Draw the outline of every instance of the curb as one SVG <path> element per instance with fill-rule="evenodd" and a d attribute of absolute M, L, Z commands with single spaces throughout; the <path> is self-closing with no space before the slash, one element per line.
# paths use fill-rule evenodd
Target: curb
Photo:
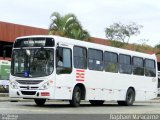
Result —
<path fill-rule="evenodd" d="M 9 97 L 9 93 L 0 93 L 0 97 Z"/>
<path fill-rule="evenodd" d="M 8 101 L 13 102 L 19 102 L 19 101 L 23 102 L 30 101 L 34 101 L 32 99 L 28 99 L 18 98 L 9 98 L 9 93 L 0 93 L 0 102 L 4 102 Z"/>
<path fill-rule="evenodd" d="M 33 99 L 29 99 L 15 98 L 3 97 L 4 98 L 0 98 L 0 102 L 29 102 L 33 101 Z"/>

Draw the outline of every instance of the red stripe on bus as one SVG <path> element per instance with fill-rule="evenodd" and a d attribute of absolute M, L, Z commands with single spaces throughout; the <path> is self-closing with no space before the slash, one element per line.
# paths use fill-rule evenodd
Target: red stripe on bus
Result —
<path fill-rule="evenodd" d="M 76 76 L 76 78 L 84 78 L 84 76 Z"/>
<path fill-rule="evenodd" d="M 84 74 L 82 73 L 76 73 L 77 76 L 84 76 Z"/>
<path fill-rule="evenodd" d="M 84 75 L 84 73 L 75 73 L 78 75 Z"/>
<path fill-rule="evenodd" d="M 76 79 L 76 81 L 85 81 L 82 79 Z"/>
<path fill-rule="evenodd" d="M 76 72 L 85 72 L 85 70 L 76 70 Z"/>

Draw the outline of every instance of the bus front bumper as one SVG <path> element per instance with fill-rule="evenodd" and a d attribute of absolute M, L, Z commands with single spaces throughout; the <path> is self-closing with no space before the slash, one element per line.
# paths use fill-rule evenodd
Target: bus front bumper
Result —
<path fill-rule="evenodd" d="M 40 98 L 45 99 L 53 99 L 53 96 L 49 89 L 47 90 L 26 90 L 12 89 L 13 90 L 9 90 L 9 97 L 12 98 L 25 98 L 36 99 Z"/>

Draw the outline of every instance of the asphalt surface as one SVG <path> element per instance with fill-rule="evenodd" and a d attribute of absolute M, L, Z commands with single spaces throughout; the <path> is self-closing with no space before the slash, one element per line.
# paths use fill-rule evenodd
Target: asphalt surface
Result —
<path fill-rule="evenodd" d="M 70 106 L 68 102 L 69 101 L 47 101 L 45 105 L 41 107 L 35 105 L 34 101 L 22 101 L 16 102 L 2 101 L 4 102 L 0 102 L 0 113 L 4 113 L 19 114 L 116 114 L 139 114 L 137 113 L 146 114 L 150 113 L 155 114 L 160 114 L 160 103 L 158 102 L 145 102 L 147 103 L 142 102 L 134 103 L 134 105 L 132 106 L 117 106 L 119 105 L 115 102 L 104 102 L 106 103 L 102 106 L 93 106 L 88 102 L 82 102 L 80 107 L 75 108 Z"/>
<path fill-rule="evenodd" d="M 50 120 L 122 120 L 123 118 L 121 119 L 113 117 L 110 117 L 116 114 L 120 115 L 133 114 L 131 115 L 142 114 L 148 115 L 152 114 L 157 115 L 155 120 L 160 120 L 160 100 L 158 99 L 142 102 L 135 102 L 133 106 L 118 106 L 118 104 L 117 103 L 113 101 L 105 102 L 103 106 L 93 106 L 88 102 L 83 101 L 81 102 L 81 106 L 76 108 L 70 106 L 68 102 L 69 101 L 47 101 L 45 105 L 41 107 L 37 106 L 34 102 L 33 100 L 24 100 L 22 99 L 18 101 L 20 102 L 10 102 L 8 97 L 1 97 L 0 102 L 0 120 L 11 120 L 9 119 L 16 120 L 45 120 L 43 119 Z M 144 120 L 142 118 L 138 118 L 137 120 Z M 127 117 L 126 120 L 130 120 Z M 134 119 L 132 120 L 136 120 L 136 119 Z"/>
<path fill-rule="evenodd" d="M 113 101 L 111 101 L 105 102 L 103 106 L 92 106 L 89 102 L 83 101 L 81 102 L 81 106 L 76 108 L 70 106 L 68 101 L 55 101 L 51 100 L 47 101 L 45 105 L 41 107 L 37 106 L 34 102 L 33 100 L 19 99 L 10 99 L 7 94 L 0 94 L 0 120 L 45 120 L 43 119 L 50 120 L 78 120 L 120 120 L 125 119 L 123 118 L 116 118 L 112 116 L 115 114 L 120 115 L 159 115 L 154 118 L 154 120 L 160 120 L 160 99 L 159 97 L 153 100 L 146 101 L 142 102 L 135 102 L 133 106 L 118 106 L 117 102 Z M 143 118 L 138 118 L 137 120 L 143 120 L 147 119 L 143 116 Z M 129 120 L 129 118 L 125 118 L 127 120 Z M 14 102 L 10 102 L 10 101 L 14 101 Z M 136 120 L 134 117 L 134 119 L 132 120 Z M 19 102 L 15 102 L 15 101 L 17 101 Z"/>

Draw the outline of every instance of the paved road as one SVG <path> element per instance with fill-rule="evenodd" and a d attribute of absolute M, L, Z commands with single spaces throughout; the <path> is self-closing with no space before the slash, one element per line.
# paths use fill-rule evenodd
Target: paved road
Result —
<path fill-rule="evenodd" d="M 147 113 L 158 114 L 156 113 L 160 114 L 160 103 L 158 102 L 154 103 L 152 102 L 142 103 L 144 102 L 139 103 L 135 103 L 134 106 L 126 107 L 128 106 L 118 106 L 116 102 L 107 102 L 102 106 L 93 106 L 91 105 L 87 102 L 82 102 L 81 106 L 77 108 L 70 107 L 68 102 L 60 101 L 55 102 L 53 101 L 48 101 L 43 107 L 39 107 L 35 105 L 35 103 L 31 101 L 27 102 L 15 102 L 3 101 L 5 102 L 0 102 L 0 113 L 4 113 L 19 114 L 124 114 L 122 113 L 129 114 L 137 114 L 135 113 L 142 114 Z"/>
<path fill-rule="evenodd" d="M 123 120 L 146 120 L 145 116 L 140 116 L 144 118 L 132 119 L 136 116 L 124 116 L 123 114 L 145 114 L 147 115 L 152 114 L 156 114 L 153 119 L 156 120 L 160 120 L 160 104 L 159 99 L 157 103 L 156 101 L 136 103 L 132 106 L 128 107 L 124 106 L 118 106 L 116 102 L 107 102 L 102 106 L 93 106 L 87 102 L 82 102 L 81 106 L 77 108 L 70 107 L 68 103 L 69 102 L 59 101 L 47 101 L 47 102 L 43 107 L 39 107 L 35 105 L 34 101 L 23 101 L 25 100 L 17 102 L 1 101 L 0 104 L 0 120 Z M 122 119 L 113 117 L 114 113 L 115 114 L 123 115 L 124 118 L 121 117 L 123 116 L 117 116 L 122 118 Z"/>

